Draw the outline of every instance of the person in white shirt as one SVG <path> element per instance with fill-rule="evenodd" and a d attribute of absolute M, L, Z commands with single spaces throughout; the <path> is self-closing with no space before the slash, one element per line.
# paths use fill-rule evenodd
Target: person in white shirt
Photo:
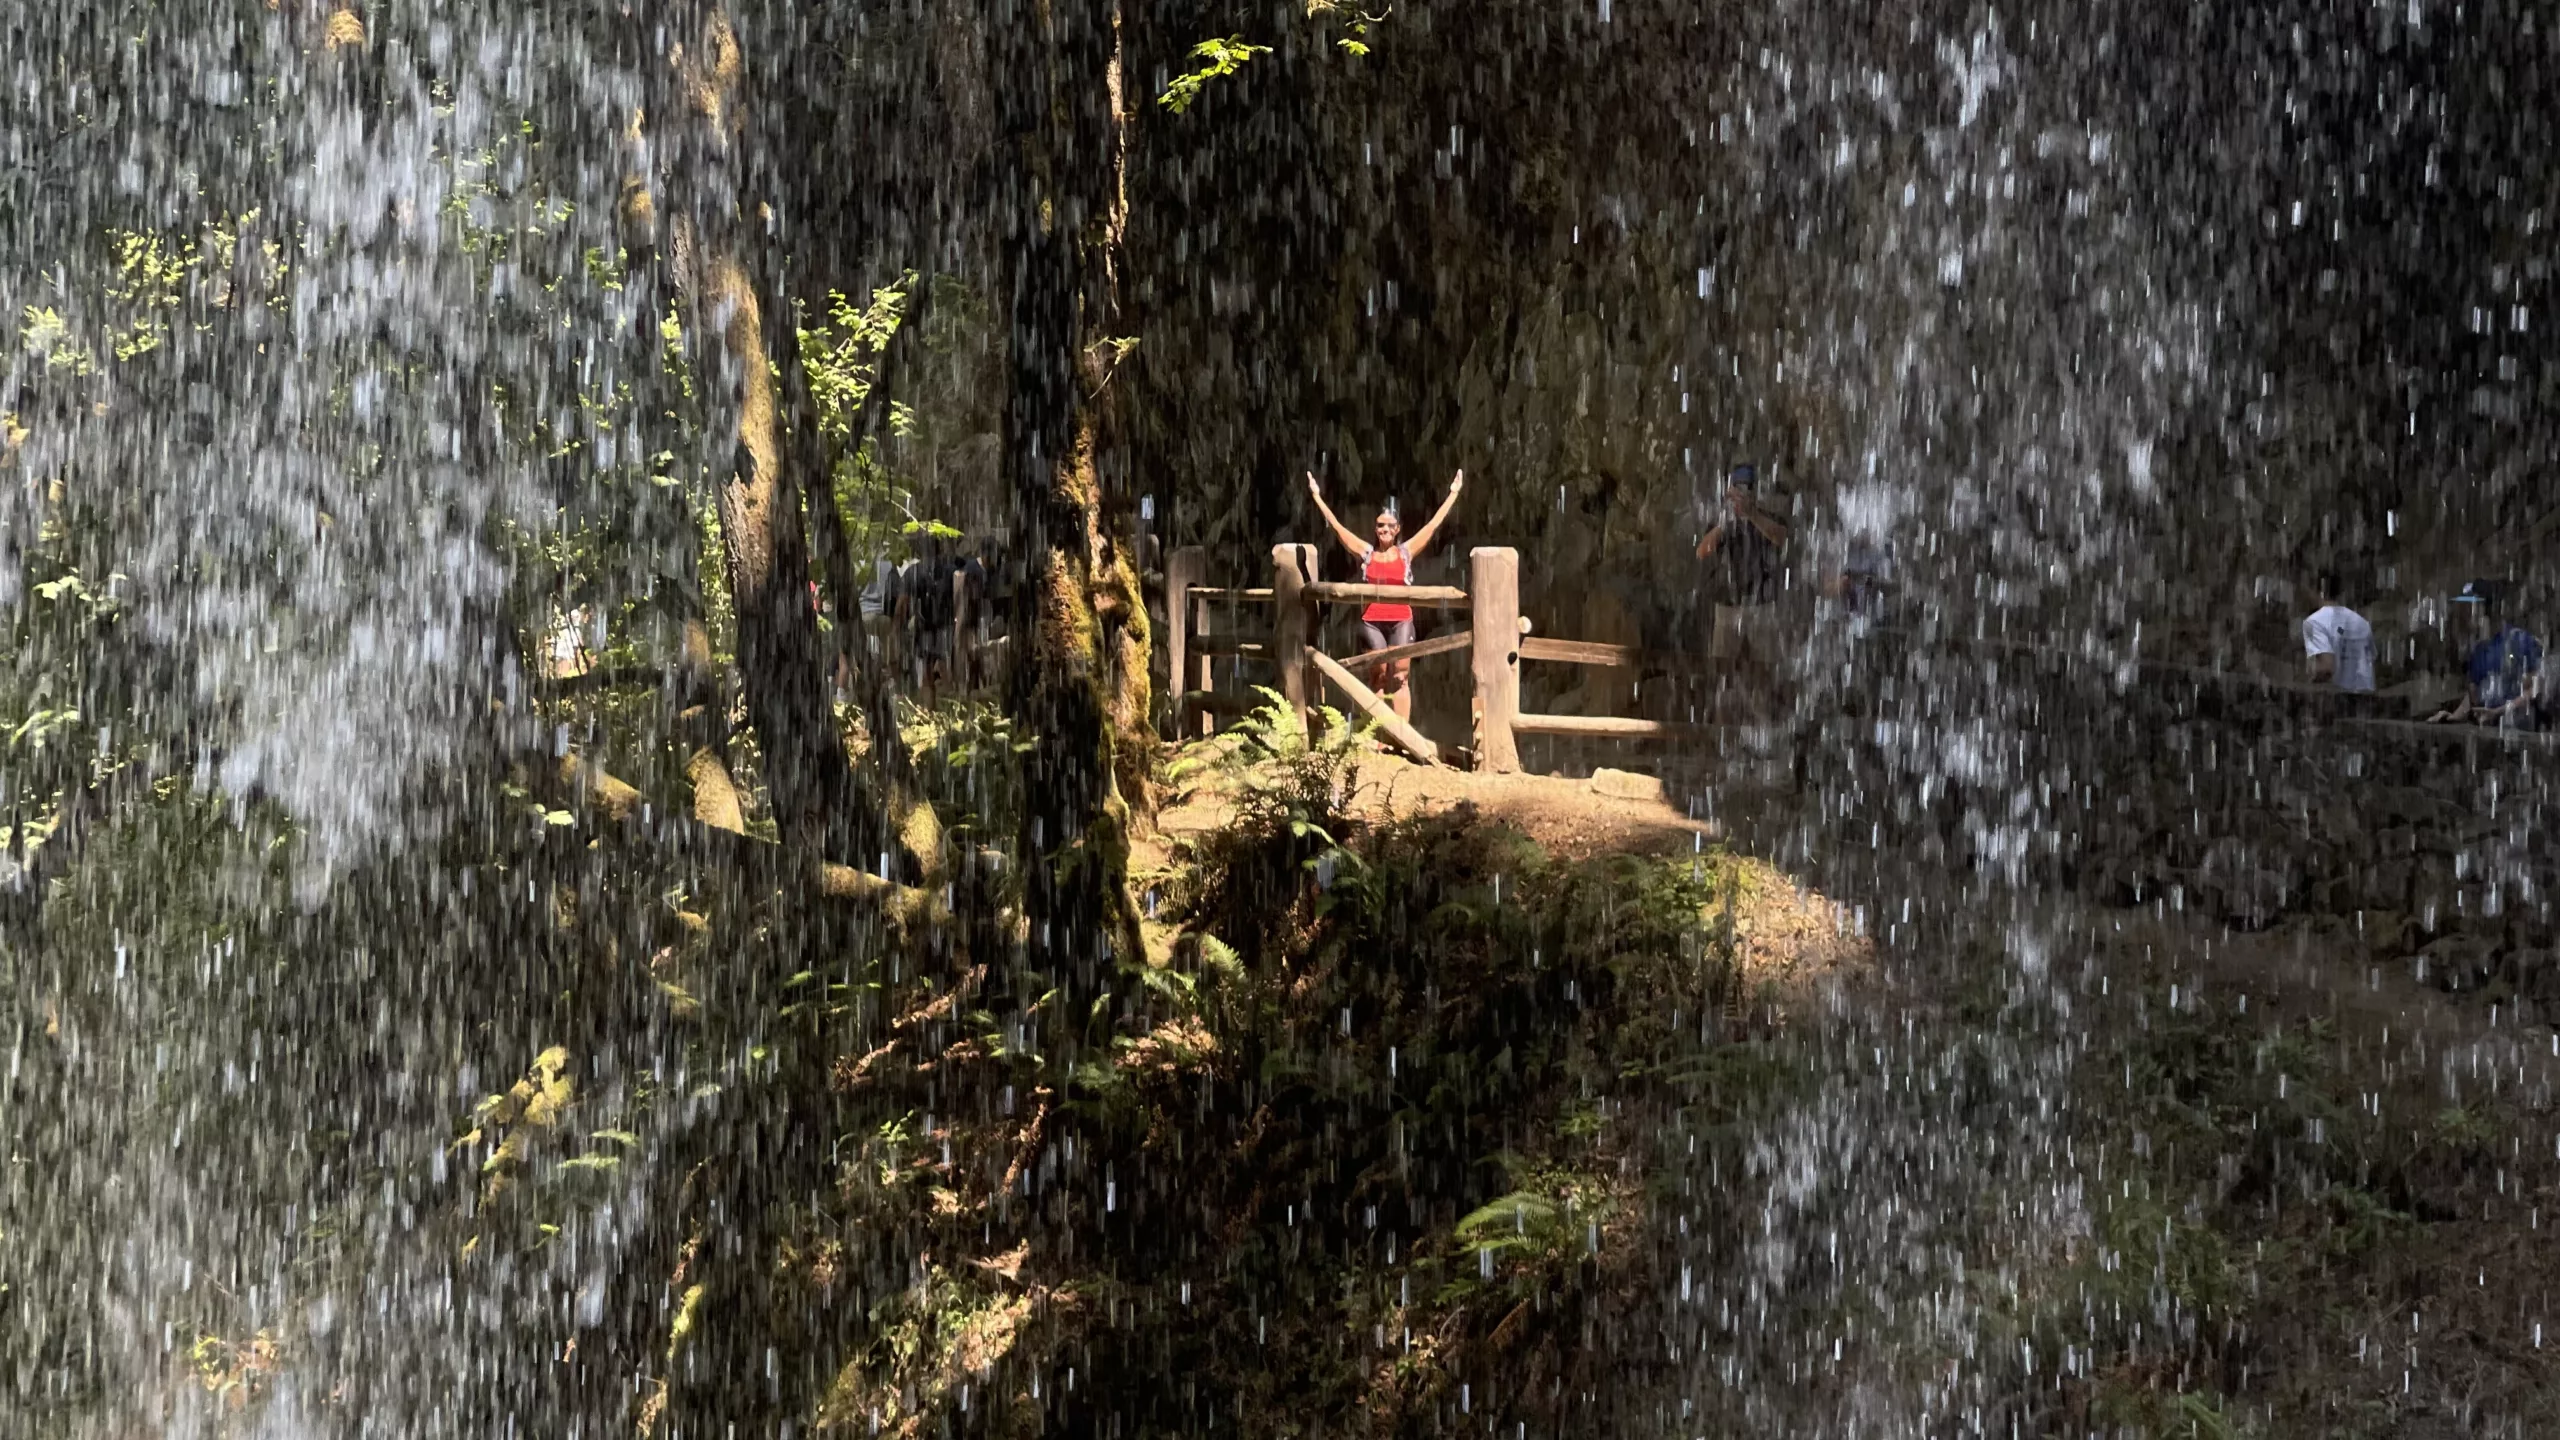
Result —
<path fill-rule="evenodd" d="M 860 593 L 857 604 L 862 634 L 861 644 L 868 654 L 885 658 L 894 668 L 898 660 L 896 651 L 897 627 L 895 612 L 897 600 L 904 590 L 907 571 L 914 561 L 896 562 L 883 553 L 872 558 L 872 579 Z"/>
<path fill-rule="evenodd" d="M 2334 573 L 2323 572 L 2317 579 L 2318 608 L 2301 623 L 2310 677 L 2316 683 L 2333 683 L 2343 693 L 2371 693 L 2375 688 L 2373 631 L 2366 618 L 2337 601 L 2343 587 Z"/>

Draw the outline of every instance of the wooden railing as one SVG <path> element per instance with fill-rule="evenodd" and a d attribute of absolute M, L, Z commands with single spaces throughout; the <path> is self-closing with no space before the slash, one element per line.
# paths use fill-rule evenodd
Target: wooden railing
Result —
<path fill-rule="evenodd" d="M 1242 713 L 1253 708 L 1252 700 L 1215 687 L 1214 661 L 1221 656 L 1271 659 L 1269 640 L 1243 640 L 1235 620 L 1243 609 L 1270 605 L 1274 594 L 1269 588 L 1237 589 L 1207 585 L 1207 552 L 1195 546 L 1171 551 L 1166 561 L 1169 673 L 1174 700 L 1174 726 L 1178 736 L 1195 722 L 1201 735 L 1212 733 L 1220 715 Z M 1205 634 L 1202 623 L 1213 609 L 1226 612 L 1228 623 L 1222 636 Z M 1267 619 L 1257 628 L 1267 637 Z"/>
<path fill-rule="evenodd" d="M 1426 764 L 1446 764 L 1440 746 L 1412 726 L 1354 673 L 1354 669 L 1468 651 L 1474 695 L 1473 763 L 1478 770 L 1509 774 L 1519 769 L 1516 735 L 1533 734 L 1630 739 L 1667 739 L 1691 727 L 1630 717 L 1523 714 L 1519 708 L 1519 667 L 1522 660 L 1627 667 L 1641 663 L 1643 653 L 1632 646 L 1537 637 L 1519 610 L 1519 561 L 1515 549 L 1483 546 L 1470 553 L 1469 586 L 1393 586 L 1316 581 L 1316 547 L 1282 543 L 1272 550 L 1273 583 L 1267 588 L 1238 589 L 1206 585 L 1207 552 L 1196 548 L 1175 550 L 1166 565 L 1169 673 L 1174 683 L 1176 732 L 1211 733 L 1220 717 L 1253 709 L 1252 699 L 1216 687 L 1213 664 L 1218 657 L 1264 658 L 1276 667 L 1280 692 L 1304 722 L 1320 682 L 1332 685 L 1405 753 Z M 1327 655 L 1317 645 L 1322 605 L 1383 603 L 1468 611 L 1468 629 L 1342 659 Z M 1214 608 L 1227 612 L 1225 632 L 1211 635 L 1202 623 Z M 1263 606 L 1272 608 L 1266 628 L 1240 623 L 1245 613 L 1259 617 Z"/>

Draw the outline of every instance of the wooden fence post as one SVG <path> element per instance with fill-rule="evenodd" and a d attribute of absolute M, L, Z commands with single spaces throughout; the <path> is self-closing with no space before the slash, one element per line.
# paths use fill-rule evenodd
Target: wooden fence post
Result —
<path fill-rule="evenodd" d="M 949 687 L 953 694 L 965 694 L 975 688 L 978 681 L 974 640 L 977 595 L 968 570 L 964 567 L 955 569 L 951 578 L 953 597 L 949 658 L 946 665 Z"/>
<path fill-rule="evenodd" d="M 1477 770 L 1492 773 L 1515 773 L 1520 769 L 1513 729 L 1519 706 L 1519 657 L 1518 554 L 1509 547 L 1480 547 L 1472 550 L 1469 592 L 1472 615 L 1472 664 L 1475 693 L 1475 747 Z"/>
<path fill-rule="evenodd" d="M 1215 657 L 1204 645 L 1194 661 L 1196 688 L 1205 693 L 1215 693 Z M 1198 733 L 1204 737 L 1214 734 L 1219 723 L 1217 711 L 1204 704 L 1198 723 Z M 1208 602 L 1194 601 L 1195 611 L 1192 618 L 1199 624 L 1193 635 L 1198 639 L 1207 628 Z M 1242 613 L 1230 602 L 1229 615 L 1233 617 Z M 1235 672 L 1231 661 L 1231 680 Z"/>
<path fill-rule="evenodd" d="M 1205 693 L 1215 693 L 1215 656 L 1204 646 L 1194 662 L 1196 670 L 1196 688 Z M 1204 737 L 1214 734 L 1219 722 L 1217 712 L 1204 704 L 1198 723 L 1198 733 Z M 1194 601 L 1195 611 L 1193 619 L 1200 623 L 1195 638 L 1206 629 L 1207 602 Z M 1241 614 L 1230 601 L 1230 617 Z M 1231 660 L 1231 678 L 1235 674 Z"/>
<path fill-rule="evenodd" d="M 1310 723 L 1310 688 L 1307 652 L 1316 632 L 1314 605 L 1302 592 L 1314 575 L 1315 553 L 1311 545 L 1284 543 L 1273 547 L 1274 657 L 1279 673 L 1281 693 L 1295 711 L 1303 732 Z"/>
<path fill-rule="evenodd" d="M 1206 574 L 1207 554 L 1202 547 L 1183 547 L 1170 552 L 1165 567 L 1169 640 L 1169 681 L 1172 703 L 1172 733 L 1177 740 L 1186 732 L 1181 708 L 1183 695 L 1192 688 L 1189 663 L 1194 602 L 1190 598 L 1191 589 L 1202 582 Z M 1198 689 L 1211 689 L 1209 676 L 1210 656 L 1199 656 L 1202 678 Z M 1214 715 L 1203 707 L 1200 730 L 1204 735 L 1214 729 Z"/>

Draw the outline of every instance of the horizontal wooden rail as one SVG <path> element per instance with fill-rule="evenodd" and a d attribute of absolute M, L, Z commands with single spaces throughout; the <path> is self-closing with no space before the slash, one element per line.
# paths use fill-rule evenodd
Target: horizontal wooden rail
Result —
<path fill-rule="evenodd" d="M 1373 651 L 1361 652 L 1348 662 L 1365 668 L 1373 665 L 1405 661 L 1446 652 L 1469 649 L 1472 644 L 1472 631 L 1463 631 Z"/>
<path fill-rule="evenodd" d="M 1242 588 L 1188 586 L 1185 593 L 1193 599 L 1236 600 L 1257 603 L 1267 603 L 1274 598 L 1274 591 L 1268 587 Z"/>
<path fill-rule="evenodd" d="M 1533 636 L 1521 639 L 1518 652 L 1523 660 L 1545 661 L 1617 667 L 1633 667 L 1643 663 L 1645 656 L 1641 648 L 1602 642 L 1576 641 Z"/>
<path fill-rule="evenodd" d="M 1267 703 L 1257 696 L 1239 695 L 1231 692 L 1210 690 L 1193 690 L 1176 697 L 1177 712 L 1197 711 L 1212 715 L 1237 715 L 1249 713 Z"/>
<path fill-rule="evenodd" d="M 1522 713 L 1513 720 L 1512 729 L 1519 733 L 1635 739 L 1650 738 L 1673 738 L 1688 733 L 1692 727 L 1675 723 L 1614 716 L 1578 716 Z"/>
<path fill-rule="evenodd" d="M 1388 703 L 1348 671 L 1340 662 L 1311 647 L 1306 652 L 1308 659 L 1321 674 L 1375 722 L 1384 733 L 1411 756 L 1427 765 L 1439 765 L 1440 759 L 1437 746 L 1397 715 Z"/>
<path fill-rule="evenodd" d="M 1267 642 L 1242 640 L 1231 637 L 1195 638 L 1190 641 L 1190 654 L 1205 656 L 1242 656 L 1261 657 L 1270 653 Z"/>
<path fill-rule="evenodd" d="M 1333 603 L 1383 603 L 1416 605 L 1428 608 L 1465 608 L 1469 603 L 1467 592 L 1452 586 L 1409 586 L 1338 582 L 1313 582 L 1303 586 L 1301 592 L 1308 599 Z"/>

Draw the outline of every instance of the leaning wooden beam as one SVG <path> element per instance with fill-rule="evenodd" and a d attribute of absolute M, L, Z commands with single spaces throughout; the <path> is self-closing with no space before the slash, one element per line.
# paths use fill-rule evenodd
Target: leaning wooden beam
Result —
<path fill-rule="evenodd" d="M 1642 738 L 1673 738 L 1689 733 L 1693 727 L 1674 723 L 1614 716 L 1581 716 L 1522 713 L 1513 718 L 1512 727 L 1515 732 L 1542 734 L 1637 739 Z"/>
<path fill-rule="evenodd" d="M 1307 657 L 1325 677 L 1378 725 L 1380 729 L 1410 755 L 1426 764 L 1437 765 L 1440 761 L 1437 746 L 1398 716 L 1390 706 L 1335 659 L 1311 648 Z"/>
<path fill-rule="evenodd" d="M 1643 664 L 1645 653 L 1638 647 L 1599 642 L 1579 641 L 1530 636 L 1522 639 L 1519 649 L 1521 659 L 1617 667 L 1632 667 Z"/>
<path fill-rule="evenodd" d="M 1335 603 L 1397 603 L 1435 608 L 1465 608 L 1469 603 L 1467 592 L 1456 587 L 1383 585 L 1346 582 L 1314 582 L 1302 586 L 1303 595 L 1312 600 Z"/>
<path fill-rule="evenodd" d="M 1365 668 L 1376 664 L 1410 660 L 1446 652 L 1469 649 L 1472 645 L 1472 631 L 1463 631 L 1375 651 L 1362 652 L 1351 662 Z"/>

